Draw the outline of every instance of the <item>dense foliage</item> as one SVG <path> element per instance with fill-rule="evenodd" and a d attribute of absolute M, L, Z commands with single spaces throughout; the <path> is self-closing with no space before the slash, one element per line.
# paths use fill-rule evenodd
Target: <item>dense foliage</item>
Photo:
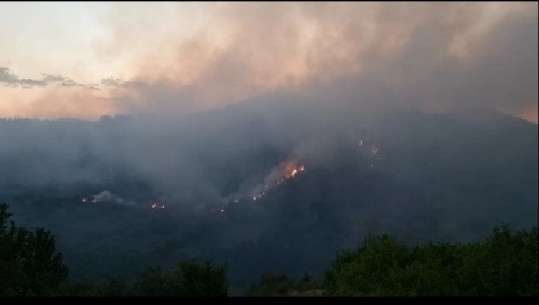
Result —
<path fill-rule="evenodd" d="M 13 295 L 28 296 L 43 296 L 54 295 L 63 281 L 65 281 L 68 275 L 68 268 L 63 262 L 62 254 L 56 253 L 55 246 L 54 237 L 50 232 L 43 229 L 38 229 L 31 231 L 20 227 L 16 227 L 13 221 L 9 222 L 11 215 L 6 204 L 0 203 L 0 295 L 5 296 Z"/>
<path fill-rule="evenodd" d="M 283 274 L 267 273 L 263 274 L 259 283 L 251 285 L 247 292 L 247 296 L 318 296 L 322 295 L 322 282 L 318 279 L 312 277 L 306 274 L 299 279 L 295 280 Z"/>
<path fill-rule="evenodd" d="M 341 252 L 326 273 L 326 294 L 337 296 L 538 296 L 538 232 L 537 227 L 527 231 L 516 231 L 508 227 L 497 227 L 487 239 L 481 242 L 464 244 L 432 243 L 411 247 L 400 243 L 393 237 L 385 235 L 379 236 L 370 235 L 358 249 Z"/>
<path fill-rule="evenodd" d="M 421 245 L 410 246 L 399 242 L 395 237 L 387 235 L 369 235 L 359 248 L 340 252 L 322 279 L 305 275 L 297 280 L 281 274 L 265 273 L 260 282 L 252 285 L 247 292 L 247 296 L 317 296 L 321 295 L 336 296 L 538 296 L 538 227 L 527 230 L 515 230 L 505 226 L 495 228 L 489 237 L 482 241 L 473 243 L 428 243 Z M 0 203 L 0 295 L 41 296 L 63 295 L 72 296 L 227 296 L 227 266 L 194 259 L 180 261 L 172 272 L 149 266 L 145 268 L 131 281 L 115 276 L 108 276 L 98 283 L 71 283 L 67 281 L 68 269 L 63 262 L 62 255 L 56 252 L 53 234 L 43 229 L 32 231 L 18 227 L 11 221 L 7 205 Z"/>
<path fill-rule="evenodd" d="M 102 282 L 91 284 L 69 284 L 64 287 L 62 295 L 69 296 L 129 296 L 152 297 L 222 297 L 227 296 L 227 291 L 228 285 L 226 279 L 226 275 L 227 269 L 226 265 L 218 265 L 214 264 L 209 261 L 202 261 L 195 259 L 185 260 L 179 262 L 174 272 L 167 272 L 159 268 L 147 266 L 142 271 L 138 273 L 133 281 L 128 281 L 117 276 L 107 276 Z"/>

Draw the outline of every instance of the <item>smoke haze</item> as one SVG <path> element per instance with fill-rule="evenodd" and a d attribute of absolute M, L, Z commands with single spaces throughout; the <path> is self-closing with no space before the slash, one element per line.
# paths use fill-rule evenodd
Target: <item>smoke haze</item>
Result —
<path fill-rule="evenodd" d="M 373 103 L 382 108 L 415 107 L 430 111 L 444 111 L 458 109 L 475 109 L 503 111 L 536 121 L 538 88 L 537 55 L 537 3 L 333 3 L 116 3 L 102 8 L 96 18 L 102 33 L 89 47 L 93 50 L 87 58 L 92 67 L 108 67 L 109 71 L 103 69 L 101 77 L 70 78 L 64 71 L 39 71 L 49 76 L 34 78 L 16 75 L 19 67 L 1 63 L 0 82 L 7 86 L 1 89 L 7 99 L 0 104 L 0 113 L 6 116 L 97 118 L 101 115 L 145 113 L 160 114 L 183 114 L 235 103 L 253 97 L 277 91 L 304 93 L 318 90 L 330 93 L 326 103 L 354 99 L 356 103 Z M 50 75 L 58 75 L 64 82 L 51 82 Z M 376 99 L 358 98 L 358 94 Z"/>
<path fill-rule="evenodd" d="M 76 280 L 112 273 L 131 275 L 146 264 L 172 267 L 181 258 L 199 256 L 229 263 L 232 289 L 243 289 L 265 272 L 296 274 L 322 271 L 339 250 L 357 245 L 369 233 L 390 233 L 411 244 L 428 240 L 463 241 L 482 239 L 495 225 L 508 224 L 519 228 L 537 225 L 538 194 L 537 189 L 538 3 L 168 3 L 59 4 L 0 4 L 0 48 L 0 187 L 0 202 L 8 202 L 18 224 L 52 230 Z"/>

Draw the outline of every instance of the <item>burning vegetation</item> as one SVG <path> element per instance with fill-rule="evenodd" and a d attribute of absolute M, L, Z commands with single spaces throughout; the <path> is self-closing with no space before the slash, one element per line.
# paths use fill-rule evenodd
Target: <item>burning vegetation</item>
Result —
<path fill-rule="evenodd" d="M 157 202 L 152 202 L 150 205 L 151 208 L 154 209 L 165 209 L 165 205 Z"/>
<path fill-rule="evenodd" d="M 277 179 L 271 179 L 271 173 L 267 183 L 264 184 L 261 191 L 255 191 L 254 195 L 252 196 L 252 200 L 255 201 L 259 199 L 265 195 L 268 191 L 276 186 L 289 180 L 297 176 L 301 173 L 305 171 L 305 165 L 295 163 L 291 162 L 286 162 L 278 168 L 280 173 Z"/>
<path fill-rule="evenodd" d="M 256 201 L 260 199 L 267 194 L 270 190 L 283 183 L 303 173 L 306 169 L 305 165 L 293 162 L 287 161 L 277 167 L 277 169 L 271 172 L 266 179 L 266 182 L 262 185 L 256 188 L 248 195 L 241 196 L 236 198 L 231 201 L 234 203 L 238 203 L 248 201 Z"/>

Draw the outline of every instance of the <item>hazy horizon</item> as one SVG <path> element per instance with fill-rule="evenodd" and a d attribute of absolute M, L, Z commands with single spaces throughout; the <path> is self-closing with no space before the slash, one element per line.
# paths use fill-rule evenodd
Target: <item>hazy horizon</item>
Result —
<path fill-rule="evenodd" d="M 475 242 L 486 238 L 494 226 L 507 225 L 519 230 L 538 226 L 538 2 L 311 2 L 246 2 L 29 3 L 4 2 L 0 4 L 0 202 L 7 202 L 17 224 L 29 228 L 43 227 L 52 231 L 70 272 L 70 281 L 89 281 L 111 273 L 132 278 L 145 264 L 172 270 L 179 260 L 198 257 L 229 265 L 230 289 L 238 295 L 267 272 L 297 276 L 305 273 L 321 275 L 341 250 L 355 247 L 371 234 L 391 234 L 404 244 L 415 245 L 430 241 L 456 243 Z M 0 265 L 12 270 L 14 280 L 22 273 L 11 263 Z M 414 264 L 403 268 L 413 276 Z"/>
<path fill-rule="evenodd" d="M 140 3 L 1 3 L 0 11 L 0 117 L 61 118 L 78 118 L 95 119 L 103 115 L 138 114 L 184 114 L 235 103 L 270 93 L 288 93 L 320 96 L 323 92 L 329 104 L 353 99 L 356 103 L 385 108 L 415 107 L 427 111 L 448 111 L 474 109 L 502 111 L 536 122 L 538 97 L 537 46 L 538 27 L 537 2 L 417 3 L 320 2 L 250 3 L 217 2 L 207 3 L 144 2 Z"/>

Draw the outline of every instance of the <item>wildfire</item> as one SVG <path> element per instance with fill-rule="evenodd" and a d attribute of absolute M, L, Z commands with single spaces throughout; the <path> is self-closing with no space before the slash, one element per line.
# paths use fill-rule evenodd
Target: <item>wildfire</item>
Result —
<path fill-rule="evenodd" d="M 157 202 L 152 202 L 150 206 L 153 209 L 164 209 L 165 207 L 165 205 L 164 204 L 160 204 Z"/>
<path fill-rule="evenodd" d="M 259 200 L 263 197 L 274 188 L 279 185 L 299 175 L 306 170 L 306 166 L 302 164 L 299 164 L 291 162 L 285 162 L 287 163 L 282 163 L 269 175 L 264 184 L 260 185 L 252 190 L 251 192 L 235 198 L 229 201 L 228 200 L 228 204 L 236 204 L 242 202 L 255 202 Z M 215 209 L 210 212 L 216 212 L 220 211 L 221 213 L 225 212 L 225 209 Z"/>
<path fill-rule="evenodd" d="M 358 140 L 357 144 L 359 147 L 359 149 L 368 159 L 370 161 L 369 168 L 373 169 L 378 161 L 382 159 L 380 147 L 376 144 L 376 141 L 371 141 L 368 136 L 367 138 L 361 139 Z"/>
<path fill-rule="evenodd" d="M 252 197 L 253 201 L 257 201 L 255 200 L 259 199 L 265 195 L 265 191 L 263 191 L 261 192 L 256 194 Z"/>
<path fill-rule="evenodd" d="M 305 170 L 305 166 L 303 165 L 299 165 L 299 166 L 292 164 L 287 164 L 285 167 L 285 173 L 284 178 L 281 178 L 277 183 L 282 182 L 287 179 L 289 179 L 295 176 L 299 173 L 304 171 Z"/>
<path fill-rule="evenodd" d="M 86 197 L 82 198 L 82 203 L 97 203 L 102 201 L 98 199 L 97 199 L 95 195 L 94 195 L 92 199 L 90 199 Z"/>
<path fill-rule="evenodd" d="M 268 184 L 264 184 L 261 191 L 255 192 L 251 197 L 253 201 L 255 201 L 261 198 L 272 188 L 298 175 L 306 169 L 305 165 L 299 165 L 292 163 L 287 163 L 283 168 L 283 173 L 281 177 Z"/>

